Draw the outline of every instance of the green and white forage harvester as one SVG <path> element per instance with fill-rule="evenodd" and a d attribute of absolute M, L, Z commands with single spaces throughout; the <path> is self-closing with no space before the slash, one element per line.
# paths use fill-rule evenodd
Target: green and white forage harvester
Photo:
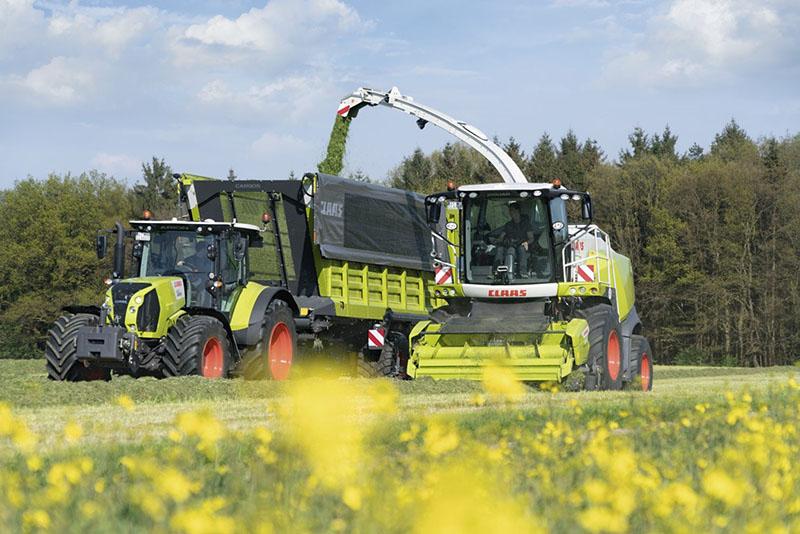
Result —
<path fill-rule="evenodd" d="M 340 102 L 339 115 L 351 119 L 365 106 L 384 106 L 413 115 L 420 129 L 432 122 L 482 154 L 497 170 L 505 183 L 456 186 L 448 183 L 447 191 L 426 196 L 426 214 L 432 237 L 431 258 L 436 280 L 429 288 L 432 297 L 447 300 L 447 304 L 434 310 L 430 318 L 416 324 L 410 334 L 411 353 L 406 372 L 412 377 L 480 379 L 487 364 L 510 367 L 520 381 L 565 382 L 588 389 L 621 389 L 625 384 L 648 391 L 652 388 L 652 352 L 635 306 L 633 274 L 630 259 L 614 251 L 608 234 L 592 223 L 592 202 L 588 192 L 569 190 L 557 178 L 551 183 L 529 183 L 515 162 L 479 129 L 414 101 L 394 88 L 388 92 L 360 88 Z"/>

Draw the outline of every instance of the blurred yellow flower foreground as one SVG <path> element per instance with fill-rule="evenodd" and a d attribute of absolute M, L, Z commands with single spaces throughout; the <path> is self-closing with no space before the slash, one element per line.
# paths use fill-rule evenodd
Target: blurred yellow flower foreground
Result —
<path fill-rule="evenodd" d="M 388 381 L 300 380 L 287 385 L 286 394 L 273 399 L 255 426 L 228 426 L 206 409 L 178 414 L 167 435 L 155 434 L 134 443 L 92 443 L 90 427 L 73 418 L 63 425 L 60 436 L 37 436 L 7 405 L 0 405 L 0 522 L 6 531 L 147 531 L 199 533 L 264 532 L 648 532 L 800 532 L 800 443 L 796 413 L 800 396 L 796 381 L 761 391 L 667 401 L 638 393 L 597 395 L 533 391 L 512 379 L 502 368 L 486 368 L 483 393 L 457 411 L 438 412 L 435 405 L 401 407 L 397 386 Z M 129 415 L 137 407 L 127 395 L 116 399 L 116 410 Z"/>

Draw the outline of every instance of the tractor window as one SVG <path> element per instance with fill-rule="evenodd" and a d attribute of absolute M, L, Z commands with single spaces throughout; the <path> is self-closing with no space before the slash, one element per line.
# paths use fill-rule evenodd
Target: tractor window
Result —
<path fill-rule="evenodd" d="M 209 307 L 213 305 L 212 298 L 206 289 L 208 274 L 214 271 L 214 262 L 208 258 L 208 246 L 214 242 L 214 236 L 199 234 L 191 230 L 168 230 L 149 233 L 149 241 L 144 241 L 140 272 L 140 276 L 179 276 L 185 279 L 187 283 L 187 305 Z"/>
<path fill-rule="evenodd" d="M 547 207 L 542 198 L 531 196 L 528 191 L 516 192 L 479 194 L 467 199 L 465 203 L 465 217 L 470 223 L 466 240 L 467 280 L 472 283 L 493 284 L 527 284 L 553 282 L 553 267 Z"/>

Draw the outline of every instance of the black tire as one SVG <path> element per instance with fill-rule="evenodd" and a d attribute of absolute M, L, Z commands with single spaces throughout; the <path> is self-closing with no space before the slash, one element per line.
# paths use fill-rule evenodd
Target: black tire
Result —
<path fill-rule="evenodd" d="M 76 359 L 77 339 L 77 333 L 80 328 L 86 326 L 95 326 L 99 324 L 99 317 L 88 314 L 69 314 L 61 317 L 57 320 L 48 332 L 45 350 L 46 367 L 49 379 L 53 380 L 74 382 L 81 381 L 103 380 L 107 381 L 111 379 L 110 369 L 93 366 L 88 367 Z"/>
<path fill-rule="evenodd" d="M 631 338 L 631 365 L 635 366 L 636 372 L 633 379 L 626 385 L 626 389 L 645 391 L 651 391 L 653 384 L 653 353 L 649 343 L 645 337 L 638 335 L 633 335 Z"/>
<path fill-rule="evenodd" d="M 228 376 L 231 358 L 231 348 L 227 333 L 222 323 L 215 318 L 201 315 L 183 315 L 169 331 L 166 337 L 165 346 L 165 351 L 162 357 L 162 372 L 167 377 L 198 375 L 210 378 L 224 378 Z"/>
<path fill-rule="evenodd" d="M 241 366 L 243 376 L 247 379 L 263 379 L 284 380 L 289 378 L 297 353 L 297 336 L 293 313 L 286 302 L 281 300 L 273 300 L 266 310 L 261 330 L 261 335 L 258 343 L 247 351 Z M 277 352 L 282 350 L 283 354 Z"/>
<path fill-rule="evenodd" d="M 358 377 L 365 378 L 389 377 L 395 375 L 395 354 L 394 350 L 389 343 L 385 343 L 378 360 L 372 361 L 366 358 L 363 352 L 359 352 L 356 373 Z"/>
<path fill-rule="evenodd" d="M 589 390 L 620 390 L 622 386 L 622 338 L 620 334 L 617 316 L 613 308 L 607 304 L 598 304 L 582 311 L 581 315 L 587 320 L 589 328 L 589 355 L 588 362 L 589 370 L 586 375 L 585 388 Z"/>

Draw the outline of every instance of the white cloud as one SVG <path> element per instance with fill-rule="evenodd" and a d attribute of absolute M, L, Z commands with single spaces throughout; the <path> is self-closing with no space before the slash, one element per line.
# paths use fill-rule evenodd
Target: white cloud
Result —
<path fill-rule="evenodd" d="M 90 162 L 90 166 L 95 169 L 104 173 L 118 177 L 136 177 L 141 171 L 141 161 L 126 154 L 115 154 L 100 152 L 93 157 Z"/>
<path fill-rule="evenodd" d="M 13 50 L 18 48 L 32 36 L 36 34 L 39 27 L 43 24 L 44 18 L 43 12 L 34 8 L 33 0 L 0 0 L 0 58 L 9 55 Z"/>
<path fill-rule="evenodd" d="M 105 8 L 82 8 L 71 3 L 70 8 L 64 11 L 55 11 L 48 21 L 48 35 L 72 42 L 78 41 L 88 45 L 93 45 L 95 50 L 115 55 L 120 53 L 129 43 L 142 36 L 151 35 L 159 25 L 159 11 L 152 7 L 146 7 L 130 9 L 124 8 L 109 9 Z"/>
<path fill-rule="evenodd" d="M 749 0 L 673 0 L 665 9 L 651 16 L 643 33 L 638 34 L 632 44 L 609 55 L 603 76 L 609 82 L 638 83 L 644 85 L 674 84 L 679 85 L 703 84 L 709 81 L 730 78 L 759 66 L 775 64 L 785 60 L 796 61 L 797 50 L 792 21 L 797 19 L 798 5 L 782 0 L 768 0 L 764 2 L 753 2 Z"/>
<path fill-rule="evenodd" d="M 309 143 L 291 134 L 278 134 L 271 132 L 266 132 L 252 143 L 251 147 L 254 154 L 258 157 L 262 158 L 278 156 L 284 159 L 293 155 L 307 152 L 310 146 Z"/>
<path fill-rule="evenodd" d="M 372 26 L 370 22 L 362 20 L 357 11 L 339 0 L 271 0 L 262 8 L 254 8 L 233 19 L 218 14 L 203 23 L 190 25 L 183 32 L 173 36 L 172 50 L 177 64 L 190 65 L 200 62 L 226 62 L 242 60 L 276 63 L 286 63 L 296 58 L 313 56 L 322 44 L 329 43 L 343 35 L 358 33 Z"/>
<path fill-rule="evenodd" d="M 32 93 L 33 97 L 40 101 L 60 105 L 70 104 L 84 99 L 91 91 L 94 80 L 94 76 L 88 66 L 78 60 L 59 56 L 55 57 L 46 64 L 33 69 L 22 78 L 15 79 L 16 85 Z"/>
<path fill-rule="evenodd" d="M 235 113 L 251 116 L 270 117 L 274 120 L 293 122 L 298 122 L 327 101 L 331 102 L 331 94 L 336 95 L 336 84 L 330 76 L 312 75 L 304 76 L 296 75 L 282 78 L 263 84 L 250 84 L 245 88 L 231 88 L 229 84 L 220 79 L 214 79 L 201 88 L 197 94 L 197 99 L 210 109 L 225 110 L 227 114 Z"/>

